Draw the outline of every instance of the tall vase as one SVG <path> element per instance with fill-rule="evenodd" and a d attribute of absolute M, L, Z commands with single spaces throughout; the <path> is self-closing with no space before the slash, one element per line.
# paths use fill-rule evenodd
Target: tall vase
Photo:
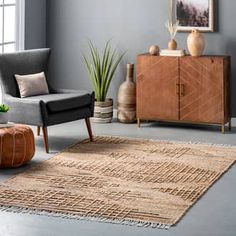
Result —
<path fill-rule="evenodd" d="M 199 30 L 196 29 L 191 32 L 193 33 L 190 33 L 187 39 L 187 44 L 189 52 L 191 56 L 201 56 L 203 53 L 205 46 L 205 40 L 203 34 L 201 34 Z"/>
<path fill-rule="evenodd" d="M 134 65 L 132 64 L 127 64 L 127 74 L 126 79 L 121 85 L 118 92 L 118 112 L 117 116 L 119 121 L 123 123 L 131 123 L 135 122 L 136 118 L 136 85 L 134 81 L 133 82 L 133 77 Z"/>

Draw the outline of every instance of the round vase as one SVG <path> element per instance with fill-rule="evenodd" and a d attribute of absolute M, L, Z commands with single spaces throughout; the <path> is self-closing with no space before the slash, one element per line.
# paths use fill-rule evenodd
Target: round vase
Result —
<path fill-rule="evenodd" d="M 189 52 L 191 56 L 201 56 L 203 53 L 205 46 L 205 41 L 204 37 L 200 32 L 200 31 L 196 29 L 191 32 L 193 33 L 190 33 L 187 39 L 187 44 Z"/>
<path fill-rule="evenodd" d="M 136 85 L 134 81 L 133 82 L 133 77 L 134 65 L 132 64 L 127 64 L 127 75 L 126 79 L 121 85 L 118 92 L 118 110 L 117 117 L 120 122 L 125 123 L 131 123 L 135 122 L 136 118 Z"/>
<path fill-rule="evenodd" d="M 177 48 L 177 42 L 173 39 L 171 39 L 168 43 L 168 49 L 171 50 L 176 50 Z"/>
<path fill-rule="evenodd" d="M 102 102 L 100 101 L 95 101 L 94 110 L 94 117 L 91 118 L 91 121 L 97 123 L 108 123 L 112 122 L 113 114 L 113 100 L 109 98 Z"/>
<path fill-rule="evenodd" d="M 7 112 L 0 112 L 0 124 L 4 124 L 8 123 L 9 119 L 9 113 Z"/>
<path fill-rule="evenodd" d="M 154 56 L 157 55 L 159 55 L 159 51 L 160 51 L 159 47 L 156 45 L 152 45 L 149 49 L 149 53 Z"/>

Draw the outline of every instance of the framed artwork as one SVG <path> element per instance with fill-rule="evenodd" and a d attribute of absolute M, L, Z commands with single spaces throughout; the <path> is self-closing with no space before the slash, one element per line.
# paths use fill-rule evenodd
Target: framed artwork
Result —
<path fill-rule="evenodd" d="M 174 22 L 178 21 L 178 31 L 191 31 L 194 29 L 199 29 L 200 31 L 209 32 L 213 32 L 214 30 L 214 0 L 169 0 L 174 2 L 171 3 L 172 19 Z"/>

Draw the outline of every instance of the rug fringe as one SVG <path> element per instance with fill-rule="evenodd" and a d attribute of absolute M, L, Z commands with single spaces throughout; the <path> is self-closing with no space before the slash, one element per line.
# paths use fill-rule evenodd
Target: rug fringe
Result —
<path fill-rule="evenodd" d="M 81 220 L 91 221 L 95 222 L 106 223 L 119 224 L 129 226 L 133 226 L 150 228 L 163 229 L 167 230 L 172 226 L 168 224 L 154 223 L 142 221 L 129 220 L 125 219 L 115 219 L 101 218 L 86 216 L 82 216 L 71 214 L 51 212 L 43 210 L 35 210 L 27 208 L 22 207 L 18 207 L 6 206 L 0 205 L 0 211 L 5 212 L 11 213 L 32 214 L 41 216 L 54 217 L 58 217 L 66 219 Z"/>

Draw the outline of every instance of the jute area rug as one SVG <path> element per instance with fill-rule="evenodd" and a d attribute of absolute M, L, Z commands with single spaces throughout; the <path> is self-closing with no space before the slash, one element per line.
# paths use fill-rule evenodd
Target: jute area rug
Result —
<path fill-rule="evenodd" d="M 234 164 L 236 159 L 236 148 L 210 145 L 181 143 L 162 141 L 143 140 L 113 137 L 96 137 L 95 141 L 91 143 L 87 140 L 73 146 L 54 157 L 19 175 L 0 184 L 0 205 L 2 210 L 18 212 L 26 212 L 59 216 L 78 219 L 89 219 L 114 223 L 165 228 L 176 224 L 186 212 L 221 175 Z"/>

